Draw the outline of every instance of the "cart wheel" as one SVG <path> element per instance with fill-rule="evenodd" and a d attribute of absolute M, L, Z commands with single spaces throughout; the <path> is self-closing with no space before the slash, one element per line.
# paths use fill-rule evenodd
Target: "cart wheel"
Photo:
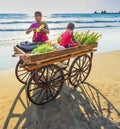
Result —
<path fill-rule="evenodd" d="M 69 81 L 74 87 L 75 85 L 75 87 L 79 85 L 79 84 L 84 82 L 88 76 L 90 72 L 92 64 L 91 59 L 88 55 L 84 55 L 84 56 L 77 57 L 73 62 L 70 68 L 69 73 L 70 78 Z"/>
<path fill-rule="evenodd" d="M 30 74 L 30 72 L 25 69 L 25 68 L 21 66 L 23 63 L 22 59 L 21 61 L 20 59 L 17 64 L 15 69 L 15 73 L 16 77 L 21 83 L 26 84 Z"/>
<path fill-rule="evenodd" d="M 51 64 L 53 65 L 49 65 L 45 67 L 40 68 L 37 72 L 34 72 L 31 76 L 27 84 L 27 93 L 28 97 L 32 103 L 36 104 L 37 105 L 42 105 L 49 101 L 54 100 L 52 99 L 56 98 L 60 91 L 62 87 L 64 82 L 63 81 L 64 77 L 63 72 L 57 65 Z"/>

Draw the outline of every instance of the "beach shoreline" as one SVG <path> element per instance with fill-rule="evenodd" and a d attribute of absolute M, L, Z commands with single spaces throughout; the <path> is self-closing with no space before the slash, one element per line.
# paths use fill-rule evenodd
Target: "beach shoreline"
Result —
<path fill-rule="evenodd" d="M 99 92 L 100 92 L 113 104 L 116 109 L 120 112 L 120 88 L 120 66 L 120 50 L 117 51 L 107 52 L 104 53 L 94 54 L 93 60 L 93 64 L 91 72 L 86 82 L 88 82 L 96 88 L 97 88 Z M 1 70 L 0 73 L 0 84 L 1 88 L 0 93 L 0 98 L 1 102 L 0 107 L 0 115 L 1 113 L 0 120 L 0 127 L 1 129 L 6 122 L 7 118 L 7 117 L 10 112 L 11 107 L 13 104 L 16 97 L 21 89 L 24 85 L 19 82 L 18 81 L 15 76 L 14 69 L 14 68 L 6 70 Z M 21 115 L 26 109 L 22 109 L 24 108 L 20 107 L 20 103 L 17 103 L 16 106 L 17 107 L 15 111 L 13 112 L 21 112 Z M 68 89 L 65 92 L 63 87 L 61 94 L 61 97 L 63 94 L 64 98 L 64 102 L 66 100 L 70 100 L 66 97 L 67 93 L 70 94 Z M 13 128 L 17 120 L 14 118 L 15 119 L 11 122 L 8 121 L 9 128 Z M 61 112 L 66 112 L 64 105 L 62 105 L 63 107 L 62 111 L 59 112 L 63 113 Z M 45 106 L 44 106 L 46 113 L 49 108 L 48 109 L 46 109 L 47 105 L 49 107 L 49 103 Z M 37 114 L 34 115 L 35 119 L 39 121 Z M 32 112 L 29 112 L 31 115 L 34 114 L 35 111 Z M 58 103 L 54 101 L 50 103 L 51 106 L 51 103 L 56 104 L 54 103 Z M 37 107 L 33 105 L 32 104 L 33 108 L 37 108 Z M 112 117 L 114 118 L 116 114 L 113 114 Z M 45 121 L 42 121 L 44 122 L 40 124 L 45 124 Z M 29 126 L 26 122 L 26 127 Z M 102 106 L 105 103 L 101 103 Z M 25 100 L 25 97 L 23 97 L 24 99 L 22 100 Z M 115 119 L 115 123 L 116 121 L 118 119 Z M 43 113 L 39 112 L 40 113 L 39 115 Z M 70 114 L 73 115 L 74 117 L 74 114 Z M 9 118 L 13 119 L 12 117 Z M 59 107 L 61 104 L 60 102 L 60 104 Z M 22 124 L 21 127 L 23 126 Z"/>

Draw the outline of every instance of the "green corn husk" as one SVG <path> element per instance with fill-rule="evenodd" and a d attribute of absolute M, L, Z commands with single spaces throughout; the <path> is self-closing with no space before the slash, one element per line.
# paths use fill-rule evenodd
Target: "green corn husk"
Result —
<path fill-rule="evenodd" d="M 57 43 L 60 44 L 61 37 L 60 35 L 57 39 Z"/>
<path fill-rule="evenodd" d="M 32 50 L 32 53 L 35 54 L 39 54 L 49 52 L 54 51 L 54 50 L 50 45 L 45 43 L 46 44 L 42 44 L 40 45 L 36 48 Z"/>
<path fill-rule="evenodd" d="M 88 45 L 95 42 L 97 40 L 95 39 L 94 38 L 95 33 L 93 31 L 93 33 L 89 35 L 87 39 L 85 40 L 84 45 Z"/>
<path fill-rule="evenodd" d="M 92 44 L 98 42 L 98 40 L 103 36 L 99 34 L 99 33 L 87 31 L 87 32 L 84 33 L 80 32 L 82 33 L 75 32 L 74 37 L 77 42 L 81 45 L 87 45 Z"/>
<path fill-rule="evenodd" d="M 83 34 L 84 33 L 80 33 L 77 35 L 77 39 L 75 38 L 76 41 L 80 44 L 82 44 Z"/>
<path fill-rule="evenodd" d="M 77 39 L 79 36 L 79 32 L 75 32 L 74 34 L 74 38 Z"/>
<path fill-rule="evenodd" d="M 82 44 L 84 44 L 84 42 L 88 39 L 89 35 L 89 31 L 87 31 L 84 35 L 84 37 L 82 41 L 81 40 Z"/>

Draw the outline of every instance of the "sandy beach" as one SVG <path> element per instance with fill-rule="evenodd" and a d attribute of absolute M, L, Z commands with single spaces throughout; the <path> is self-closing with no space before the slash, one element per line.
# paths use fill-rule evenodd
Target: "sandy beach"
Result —
<path fill-rule="evenodd" d="M 45 129 L 120 129 L 120 117 L 117 115 L 120 111 L 120 51 L 114 51 L 112 52 L 103 53 L 94 55 L 92 69 L 90 74 L 88 78 L 85 83 L 81 85 L 74 89 L 68 82 L 65 83 L 63 88 L 58 98 L 42 106 L 37 106 L 32 104 L 27 100 L 25 90 L 25 86 L 19 82 L 16 78 L 14 73 L 14 69 L 0 71 L 0 89 L 1 87 L 0 94 L 0 129 L 4 128 L 5 129 Z M 85 88 L 86 90 L 82 89 Z"/>

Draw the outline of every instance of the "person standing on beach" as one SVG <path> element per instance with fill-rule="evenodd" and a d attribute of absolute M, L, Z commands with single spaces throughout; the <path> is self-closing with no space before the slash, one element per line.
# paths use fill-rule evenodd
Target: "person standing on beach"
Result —
<path fill-rule="evenodd" d="M 48 22 L 42 21 L 42 13 L 40 11 L 36 11 L 34 15 L 35 15 L 34 18 L 35 16 L 35 21 L 37 22 L 32 23 L 28 29 L 27 28 L 26 34 L 31 34 L 29 33 L 33 32 L 33 37 L 32 41 L 35 42 L 39 43 L 48 41 L 48 36 L 46 35 L 50 33 L 47 23 Z"/>

